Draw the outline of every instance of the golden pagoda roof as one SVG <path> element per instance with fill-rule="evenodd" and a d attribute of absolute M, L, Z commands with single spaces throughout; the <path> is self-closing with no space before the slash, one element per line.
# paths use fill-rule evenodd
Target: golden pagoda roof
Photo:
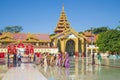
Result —
<path fill-rule="evenodd" d="M 54 31 L 56 33 L 60 33 L 64 31 L 65 30 L 69 29 L 70 27 L 70 23 L 68 22 L 66 14 L 64 10 L 64 6 L 62 6 L 62 11 L 60 15 L 60 18 Z"/>

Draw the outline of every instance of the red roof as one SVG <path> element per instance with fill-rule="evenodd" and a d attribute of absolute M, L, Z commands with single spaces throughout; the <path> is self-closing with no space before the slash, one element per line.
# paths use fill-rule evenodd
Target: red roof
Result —
<path fill-rule="evenodd" d="M 97 38 L 97 35 L 92 36 L 94 37 L 86 37 L 87 41 L 91 42 L 91 40 L 94 42 L 96 42 Z"/>
<path fill-rule="evenodd" d="M 92 36 L 91 32 L 84 32 L 83 35 L 86 35 L 84 36 L 88 37 Z"/>
<path fill-rule="evenodd" d="M 38 39 L 41 40 L 45 40 L 49 41 L 50 40 L 50 36 L 47 34 L 35 34 Z"/>
<path fill-rule="evenodd" d="M 29 34 L 25 33 L 10 33 L 14 40 L 22 40 L 20 41 L 25 40 L 29 37 L 28 36 L 30 33 Z M 50 41 L 51 40 L 49 34 L 31 34 L 33 35 L 39 40 L 46 41 Z"/>
<path fill-rule="evenodd" d="M 27 38 L 27 34 L 23 33 L 13 33 L 12 35 L 15 41 L 16 40 L 25 40 Z"/>
<path fill-rule="evenodd" d="M 95 42 L 96 42 L 97 38 L 97 35 L 93 34 L 90 33 L 92 32 L 83 32 L 83 35 L 86 37 L 87 41 L 91 42 L 91 40 Z"/>

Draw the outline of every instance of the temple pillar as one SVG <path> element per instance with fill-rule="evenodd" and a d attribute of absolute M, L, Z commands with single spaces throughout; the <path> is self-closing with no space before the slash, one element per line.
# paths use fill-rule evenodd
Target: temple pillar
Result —
<path fill-rule="evenodd" d="M 47 46 L 50 47 L 50 43 L 47 43 Z"/>
<path fill-rule="evenodd" d="M 88 49 L 87 46 L 88 48 L 88 43 L 86 43 L 86 57 L 88 57 Z"/>
<path fill-rule="evenodd" d="M 36 46 L 39 46 L 39 43 L 36 43 Z"/>
<path fill-rule="evenodd" d="M 81 43 L 82 53 L 82 57 L 85 57 L 84 48 L 84 40 L 83 38 L 81 42 L 83 43 Z"/>
<path fill-rule="evenodd" d="M 63 40 L 61 40 L 61 52 L 64 53 L 65 53 L 65 41 Z"/>
<path fill-rule="evenodd" d="M 96 47 L 96 53 L 98 53 L 98 49 Z"/>
<path fill-rule="evenodd" d="M 79 57 L 77 56 L 79 56 L 78 49 L 78 38 L 76 38 L 75 41 L 75 56 Z"/>
<path fill-rule="evenodd" d="M 55 39 L 53 43 L 53 46 L 56 47 L 57 47 L 57 39 Z"/>

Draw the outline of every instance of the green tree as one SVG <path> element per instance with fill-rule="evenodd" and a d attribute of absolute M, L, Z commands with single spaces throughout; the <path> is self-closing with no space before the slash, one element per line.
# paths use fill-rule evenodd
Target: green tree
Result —
<path fill-rule="evenodd" d="M 84 32 L 79 32 L 77 33 L 82 34 Z"/>
<path fill-rule="evenodd" d="M 93 31 L 94 34 L 97 34 L 108 31 L 110 29 L 107 27 L 101 27 L 97 28 L 94 28 Z"/>
<path fill-rule="evenodd" d="M 114 29 L 120 31 L 120 21 L 118 21 L 119 25 Z"/>
<path fill-rule="evenodd" d="M 3 32 L 10 32 L 15 33 L 13 32 L 17 33 L 22 31 L 23 30 L 21 26 L 9 26 L 5 27 Z"/>
<path fill-rule="evenodd" d="M 120 25 L 115 28 L 115 29 L 119 31 L 120 31 Z"/>
<path fill-rule="evenodd" d="M 2 31 L 4 30 L 0 29 L 0 33 L 4 32 Z"/>
<path fill-rule="evenodd" d="M 115 52 L 120 52 L 120 31 L 116 30 L 110 30 L 99 34 L 98 37 L 98 38 L 96 42 L 97 46 L 99 47 L 99 51 L 106 52 L 106 51 Z"/>
<path fill-rule="evenodd" d="M 50 34 L 50 36 L 54 36 L 56 34 Z"/>
<path fill-rule="evenodd" d="M 93 28 L 92 32 L 94 33 L 92 34 L 99 34 L 103 32 L 105 32 L 109 30 L 111 30 L 107 27 L 99 27 L 97 28 Z M 86 33 L 86 31 L 90 32 L 92 30 L 90 29 L 89 29 L 85 31 Z"/>

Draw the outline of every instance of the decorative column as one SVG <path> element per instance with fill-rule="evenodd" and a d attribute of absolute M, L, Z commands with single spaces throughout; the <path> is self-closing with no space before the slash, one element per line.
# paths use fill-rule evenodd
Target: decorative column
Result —
<path fill-rule="evenodd" d="M 75 56 L 79 57 L 77 56 L 79 56 L 78 49 L 78 38 L 76 38 L 75 41 Z"/>
<path fill-rule="evenodd" d="M 53 43 L 54 47 L 57 47 L 57 39 L 55 39 Z"/>
<path fill-rule="evenodd" d="M 82 53 L 82 57 L 85 57 L 84 48 L 84 39 L 81 40 L 82 44 L 81 42 Z"/>
<path fill-rule="evenodd" d="M 86 43 L 86 57 L 88 57 L 88 43 Z"/>
<path fill-rule="evenodd" d="M 95 50 L 96 48 L 96 53 L 98 53 L 98 50 L 96 46 Z"/>
<path fill-rule="evenodd" d="M 50 43 L 48 43 L 48 47 L 50 47 Z"/>
<path fill-rule="evenodd" d="M 61 40 L 61 52 L 64 53 L 65 53 L 65 41 L 63 40 Z"/>
<path fill-rule="evenodd" d="M 51 46 L 55 47 L 55 39 L 52 43 L 53 45 Z"/>
<path fill-rule="evenodd" d="M 36 43 L 36 46 L 39 46 L 39 43 Z"/>

